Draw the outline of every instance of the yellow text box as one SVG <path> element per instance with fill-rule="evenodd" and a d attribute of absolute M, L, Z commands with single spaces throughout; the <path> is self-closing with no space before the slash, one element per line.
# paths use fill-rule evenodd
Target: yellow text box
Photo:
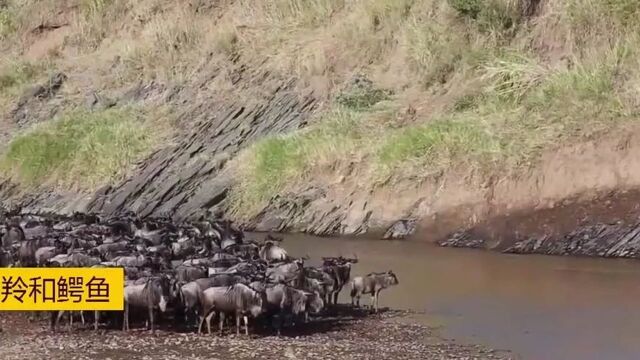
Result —
<path fill-rule="evenodd" d="M 0 268 L 0 311 L 11 310 L 15 311 L 92 310 L 124 310 L 124 268 Z"/>

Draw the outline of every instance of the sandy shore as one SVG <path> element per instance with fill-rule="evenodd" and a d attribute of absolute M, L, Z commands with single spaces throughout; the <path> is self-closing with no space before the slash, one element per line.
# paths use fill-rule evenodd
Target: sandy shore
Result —
<path fill-rule="evenodd" d="M 55 334 L 50 331 L 46 320 L 29 321 L 24 313 L 0 313 L 3 331 L 0 342 L 0 359 L 127 359 L 296 359 L 512 359 L 514 355 L 480 346 L 459 345 L 439 338 L 436 332 L 429 328 L 411 321 L 411 312 L 387 311 L 376 315 L 367 315 L 363 312 L 312 320 L 309 324 L 301 324 L 284 332 L 280 338 L 263 329 L 252 329 L 254 333 L 248 336 L 231 334 L 229 330 L 221 337 L 217 335 L 199 335 L 192 331 L 170 329 L 165 326 L 153 334 L 143 328 L 144 324 L 138 324 L 138 328 L 128 333 L 115 329 L 101 329 L 96 331 L 77 323 L 70 329 L 67 323 Z"/>

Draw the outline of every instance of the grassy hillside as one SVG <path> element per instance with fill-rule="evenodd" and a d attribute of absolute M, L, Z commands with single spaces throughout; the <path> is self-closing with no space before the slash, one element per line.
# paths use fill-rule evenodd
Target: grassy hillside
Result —
<path fill-rule="evenodd" d="M 309 127 L 293 134 L 258 141 L 236 161 L 240 182 L 231 194 L 239 214 L 250 215 L 273 196 L 326 174 L 338 174 L 347 166 L 356 166 L 363 186 L 389 186 L 408 179 L 423 179 L 449 171 L 508 174 L 535 164 L 541 153 L 582 139 L 595 137 L 638 118 L 640 83 L 639 30 L 640 3 L 634 0 L 366 0 L 359 1 L 331 0 L 223 0 L 214 2 L 197 0 L 0 0 L 0 38 L 3 56 L 0 62 L 0 109 L 5 114 L 26 85 L 60 69 L 77 74 L 65 86 L 65 96 L 72 98 L 89 86 L 112 90 L 141 81 L 154 81 L 179 86 L 194 84 L 202 67 L 218 66 L 225 70 L 239 64 L 269 68 L 276 73 L 296 75 L 301 85 L 328 99 L 323 110 Z M 32 173 L 40 158 L 37 150 L 15 156 L 26 141 L 40 142 L 41 129 L 17 137 L 4 153 L 5 163 L 11 163 L 11 177 L 34 183 L 59 183 L 70 170 L 78 183 L 98 184 L 84 171 L 72 169 L 87 165 L 77 151 L 70 159 L 49 165 L 61 170 Z M 147 151 L 137 148 L 124 158 L 111 161 L 104 179 L 113 179 Z M 127 132 L 113 131 L 113 136 L 128 144 L 147 141 L 133 129 Z M 64 40 L 42 41 L 44 35 L 65 29 Z M 216 91 L 234 91 L 230 83 L 219 83 Z M 49 28 L 63 24 L 58 30 L 34 31 L 40 27 Z M 89 113 L 88 118 L 104 115 Z"/>

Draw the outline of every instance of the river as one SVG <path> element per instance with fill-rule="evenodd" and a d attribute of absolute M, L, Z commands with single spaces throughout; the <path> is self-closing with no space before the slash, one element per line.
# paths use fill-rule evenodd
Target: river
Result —
<path fill-rule="evenodd" d="M 352 276 L 378 271 L 393 270 L 399 278 L 400 286 L 383 292 L 380 299 L 380 307 L 415 310 L 426 314 L 417 318 L 431 326 L 438 326 L 443 337 L 463 343 L 481 343 L 494 348 L 512 350 L 524 359 L 640 359 L 640 342 L 636 339 L 640 331 L 640 262 L 631 260 L 560 257 L 532 255 L 513 255 L 477 250 L 445 248 L 422 242 L 321 238 L 299 235 L 288 235 L 282 245 L 294 256 L 310 255 L 312 260 L 307 263 L 316 264 L 321 256 L 358 256 L 360 261 L 352 269 Z M 347 291 L 342 290 L 341 301 L 350 301 Z"/>

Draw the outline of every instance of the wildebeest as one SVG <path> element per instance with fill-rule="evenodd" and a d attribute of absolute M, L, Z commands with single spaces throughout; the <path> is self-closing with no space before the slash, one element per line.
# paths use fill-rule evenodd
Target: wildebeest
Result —
<path fill-rule="evenodd" d="M 210 324 L 211 318 L 217 313 L 220 319 L 219 333 L 222 334 L 224 320 L 225 314 L 235 314 L 236 320 L 236 334 L 239 335 L 240 331 L 240 319 L 243 318 L 245 326 L 245 334 L 248 335 L 248 316 L 258 317 L 263 310 L 263 304 L 264 294 L 255 290 L 244 284 L 239 283 L 228 287 L 212 287 L 203 291 L 201 299 L 201 320 L 197 331 L 201 333 L 204 322 L 206 319 L 208 333 L 211 333 Z"/>
<path fill-rule="evenodd" d="M 268 240 L 261 246 L 259 251 L 259 255 L 261 259 L 267 262 L 271 262 L 286 261 L 289 257 L 287 251 L 276 243 L 274 240 Z"/>
<path fill-rule="evenodd" d="M 207 268 L 199 266 L 187 266 L 181 265 L 176 268 L 176 279 L 181 282 L 186 283 L 202 278 L 207 277 Z"/>
<path fill-rule="evenodd" d="M 148 319 L 148 325 L 153 331 L 158 325 L 158 314 L 154 311 L 171 312 L 175 321 L 193 324 L 190 317 L 195 314 L 195 324 L 202 333 L 205 320 L 209 331 L 212 317 L 219 313 L 222 321 L 229 314 L 236 314 L 236 334 L 240 331 L 240 318 L 245 320 L 245 333 L 248 333 L 248 317 L 265 313 L 267 319 L 280 319 L 278 334 L 285 319 L 293 318 L 296 325 L 302 315 L 307 322 L 310 314 L 321 314 L 325 304 L 336 303 L 341 288 L 349 281 L 351 266 L 358 260 L 340 257 L 324 258 L 320 267 L 305 267 L 305 258 L 293 258 L 281 245 L 281 240 L 268 235 L 264 242 L 254 241 L 243 242 L 243 233 L 224 220 L 201 221 L 202 229 L 187 221 L 175 225 L 169 218 L 138 218 L 130 213 L 115 218 L 88 220 L 78 215 L 70 217 L 48 215 L 26 218 L 20 223 L 28 233 L 23 241 L 3 241 L 0 250 L 0 266 L 10 266 L 12 257 L 20 260 L 21 266 L 124 267 L 126 281 L 125 300 L 125 312 L 107 312 L 108 318 L 117 322 L 123 318 L 122 329 L 128 330 L 132 316 L 131 307 L 148 310 L 142 316 Z M 372 293 L 372 305 L 377 309 L 377 296 L 380 290 L 394 284 L 379 277 L 386 274 L 374 274 L 354 280 L 352 287 L 358 300 L 362 293 Z M 100 313 L 95 311 L 94 324 L 96 330 Z M 3 233 L 12 227 L 5 222 Z M 62 316 L 60 311 L 54 320 Z"/>
<path fill-rule="evenodd" d="M 267 315 L 271 317 L 277 314 L 279 318 L 279 326 L 277 326 L 277 332 L 279 336 L 280 334 L 283 323 L 284 325 L 286 315 L 290 314 L 296 317 L 306 313 L 306 307 L 308 300 L 313 294 L 307 293 L 303 291 L 284 284 L 277 284 L 265 287 L 266 301 L 265 308 Z"/>
<path fill-rule="evenodd" d="M 333 295 L 333 299 L 328 299 L 333 301 L 333 304 L 337 304 L 339 295 L 342 289 L 350 280 L 350 273 L 352 264 L 357 263 L 357 257 L 352 259 L 341 257 L 335 258 L 323 258 L 323 270 L 332 276 L 334 281 L 334 287 L 331 295 Z"/>
<path fill-rule="evenodd" d="M 18 224 L 10 223 L 2 237 L 2 248 L 6 251 L 11 251 L 13 247 L 13 244 L 17 244 L 20 243 L 26 239 L 24 232 Z"/>
<path fill-rule="evenodd" d="M 212 223 L 211 229 L 215 234 L 218 240 L 218 245 L 220 249 L 225 250 L 233 245 L 242 244 L 244 235 L 242 231 L 237 229 L 233 226 L 232 222 L 228 220 L 217 220 Z"/>
<path fill-rule="evenodd" d="M 116 266 L 123 267 L 142 267 L 147 266 L 151 264 L 151 259 L 143 255 L 136 256 L 120 256 L 113 259 Z"/>
<path fill-rule="evenodd" d="M 188 317 L 191 313 L 195 315 L 196 323 L 196 327 L 198 324 L 198 317 L 200 314 L 201 309 L 200 302 L 202 295 L 203 291 L 197 282 L 193 281 L 183 285 L 177 284 L 179 286 L 178 293 L 178 297 L 180 306 L 182 306 L 182 311 L 184 311 L 184 319 L 186 324 L 188 321 Z"/>
<path fill-rule="evenodd" d="M 157 306 L 161 312 L 165 312 L 169 298 L 169 279 L 163 276 L 148 278 L 144 284 L 136 285 L 127 285 L 124 289 L 124 301 L 125 305 L 123 325 L 123 330 L 129 330 L 129 312 L 131 306 L 135 307 L 146 308 L 148 311 L 150 330 L 154 331 L 154 311 Z"/>
<path fill-rule="evenodd" d="M 298 259 L 291 262 L 279 264 L 273 266 L 268 268 L 267 269 L 265 274 L 268 281 L 272 283 L 289 283 L 294 286 L 299 286 L 301 281 L 304 276 L 304 262 L 302 259 Z"/>
<path fill-rule="evenodd" d="M 388 272 L 382 273 L 370 273 L 363 277 L 355 277 L 351 282 L 351 293 L 352 305 L 354 305 L 354 300 L 356 306 L 360 307 L 360 298 L 362 294 L 371 294 L 371 305 L 376 313 L 378 310 L 378 300 L 379 294 L 382 290 L 399 284 L 397 277 L 390 269 Z"/>
<path fill-rule="evenodd" d="M 35 252 L 35 259 L 36 265 L 40 266 L 44 266 L 50 259 L 57 255 L 65 252 L 65 245 L 58 240 L 56 240 L 54 246 L 47 246 L 38 248 Z"/>

